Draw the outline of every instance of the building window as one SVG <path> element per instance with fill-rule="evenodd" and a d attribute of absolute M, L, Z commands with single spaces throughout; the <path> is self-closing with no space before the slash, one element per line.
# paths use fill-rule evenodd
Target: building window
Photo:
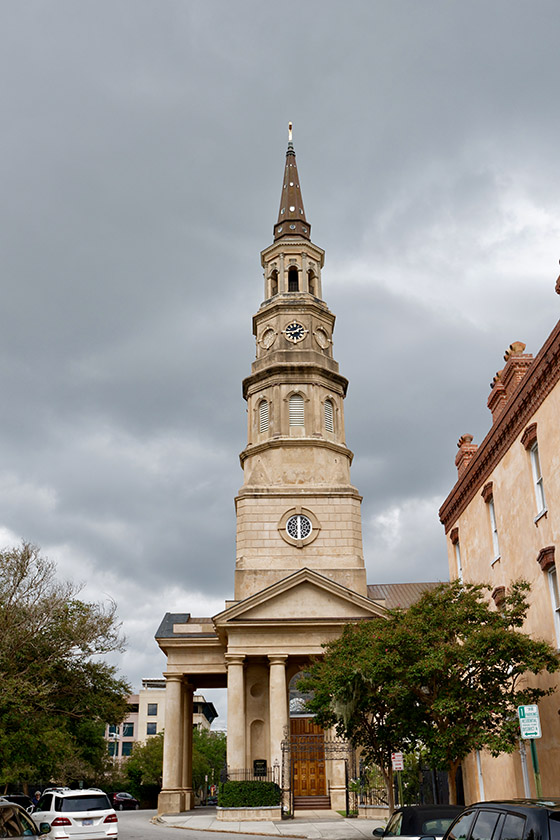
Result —
<path fill-rule="evenodd" d="M 263 399 L 259 404 L 259 432 L 263 433 L 269 430 L 269 404 L 267 400 Z"/>
<path fill-rule="evenodd" d="M 127 741 L 129 742 L 124 742 L 122 743 L 121 754 L 123 756 L 130 756 L 132 752 L 133 742 L 131 741 Z"/>
<path fill-rule="evenodd" d="M 123 737 L 133 737 L 134 735 L 134 724 L 131 722 L 127 722 L 123 724 Z"/>
<path fill-rule="evenodd" d="M 334 432 L 334 413 L 333 404 L 331 400 L 327 399 L 324 404 L 324 423 L 326 431 L 330 432 Z"/>
<path fill-rule="evenodd" d="M 493 496 L 488 499 L 488 507 L 490 518 L 492 538 L 494 561 L 500 558 L 500 553 L 498 535 L 494 502 Z"/>
<path fill-rule="evenodd" d="M 495 509 L 493 493 L 493 482 L 489 482 L 483 487 L 481 495 L 488 508 L 492 536 L 493 552 L 493 563 L 500 558 L 500 553 Z"/>
<path fill-rule="evenodd" d="M 146 734 L 149 735 L 156 735 L 157 733 L 157 724 L 155 723 L 147 723 L 147 727 Z"/>
<path fill-rule="evenodd" d="M 157 716 L 158 710 L 158 704 L 156 703 L 148 703 L 147 706 L 147 715 L 150 716 Z"/>
<path fill-rule="evenodd" d="M 110 736 L 118 736 L 119 734 L 119 726 L 111 725 L 109 725 L 108 730 L 109 737 Z"/>
<path fill-rule="evenodd" d="M 295 292 L 299 291 L 299 278 L 298 271 L 297 267 L 293 266 L 289 268 L 288 275 L 288 292 Z"/>
<path fill-rule="evenodd" d="M 289 518 L 286 524 L 286 529 L 287 533 L 292 539 L 299 540 L 305 539 L 311 535 L 312 531 L 312 524 L 309 518 L 301 514 L 297 514 Z"/>
<path fill-rule="evenodd" d="M 538 443 L 536 441 L 531 448 L 530 453 L 537 506 L 537 514 L 540 514 L 544 512 L 546 508 L 542 474 L 540 462 Z"/>
<path fill-rule="evenodd" d="M 289 426 L 304 426 L 304 397 L 300 394 L 293 394 L 289 400 Z"/>
<path fill-rule="evenodd" d="M 460 544 L 458 540 L 454 545 L 455 558 L 456 562 L 457 570 L 457 576 L 460 582 L 463 583 L 463 573 L 461 561 Z"/>
<path fill-rule="evenodd" d="M 277 295 L 278 291 L 278 270 L 273 270 L 271 274 L 271 296 Z"/>
<path fill-rule="evenodd" d="M 107 747 L 108 745 L 108 754 L 113 757 L 114 757 L 118 755 L 118 742 L 114 741 L 109 741 Z"/>
<path fill-rule="evenodd" d="M 556 566 L 554 565 L 548 570 L 548 576 L 551 598 L 554 617 L 554 621 L 557 643 L 560 647 L 560 593 Z"/>

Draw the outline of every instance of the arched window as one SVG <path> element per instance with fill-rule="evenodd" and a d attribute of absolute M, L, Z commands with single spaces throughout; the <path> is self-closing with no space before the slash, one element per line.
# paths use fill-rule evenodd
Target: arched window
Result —
<path fill-rule="evenodd" d="M 259 433 L 267 432 L 269 428 L 269 404 L 267 400 L 263 399 L 259 404 Z"/>
<path fill-rule="evenodd" d="M 289 426 L 304 426 L 304 399 L 302 395 L 298 394 L 294 394 L 290 397 L 289 404 Z"/>
<path fill-rule="evenodd" d="M 315 296 L 316 294 L 316 287 L 315 276 L 312 270 L 308 270 L 308 287 L 309 293 Z"/>
<path fill-rule="evenodd" d="M 278 293 L 278 270 L 273 270 L 270 277 L 270 293 L 272 297 Z"/>
<path fill-rule="evenodd" d="M 291 266 L 288 271 L 288 292 L 295 292 L 299 291 L 299 277 L 298 270 L 296 266 Z"/>
<path fill-rule="evenodd" d="M 334 432 L 334 410 L 332 401 L 330 399 L 326 399 L 324 403 L 324 423 L 326 431 L 330 432 Z"/>

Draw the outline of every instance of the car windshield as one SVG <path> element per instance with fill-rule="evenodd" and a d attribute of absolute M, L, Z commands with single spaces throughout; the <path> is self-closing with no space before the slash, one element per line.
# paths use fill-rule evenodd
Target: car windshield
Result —
<path fill-rule="evenodd" d="M 55 810 L 62 812 L 77 812 L 107 810 L 111 808 L 106 794 L 92 794 L 87 795 L 60 797 L 56 797 L 56 803 Z"/>
<path fill-rule="evenodd" d="M 422 824 L 421 831 L 418 833 L 428 835 L 443 836 L 448 828 L 456 817 L 455 813 L 454 815 L 445 817 L 443 816 L 427 820 Z"/>

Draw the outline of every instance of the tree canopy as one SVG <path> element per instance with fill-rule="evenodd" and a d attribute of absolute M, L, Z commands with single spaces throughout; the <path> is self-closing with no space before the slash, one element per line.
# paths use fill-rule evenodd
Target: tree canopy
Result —
<path fill-rule="evenodd" d="M 63 783 L 74 780 L 91 779 L 104 767 L 107 749 L 103 737 L 106 723 L 120 723 L 128 713 L 126 699 L 131 690 L 129 684 L 116 676 L 116 668 L 100 660 L 101 655 L 124 649 L 114 602 L 106 605 L 86 602 L 78 598 L 80 586 L 56 580 L 56 564 L 41 556 L 37 547 L 25 542 L 18 546 L 0 551 L 0 745 L 1 760 L 0 784 L 48 781 Z"/>
<path fill-rule="evenodd" d="M 455 773 L 461 761 L 473 750 L 489 749 L 495 755 L 515 749 L 519 736 L 516 709 L 519 704 L 535 703 L 555 689 L 541 687 L 530 677 L 542 671 L 555 672 L 560 666 L 555 650 L 547 642 L 532 638 L 521 630 L 527 614 L 529 585 L 521 580 L 511 585 L 499 610 L 489 604 L 487 585 L 462 584 L 457 581 L 430 590 L 408 610 L 397 609 L 388 611 L 387 617 L 346 626 L 340 638 L 326 645 L 324 658 L 316 662 L 300 687 L 315 692 L 307 706 L 323 726 L 336 726 L 339 733 L 364 749 L 366 759 L 381 767 L 392 799 L 391 752 L 423 745 L 433 766 L 448 770 L 450 801 L 456 802 Z"/>

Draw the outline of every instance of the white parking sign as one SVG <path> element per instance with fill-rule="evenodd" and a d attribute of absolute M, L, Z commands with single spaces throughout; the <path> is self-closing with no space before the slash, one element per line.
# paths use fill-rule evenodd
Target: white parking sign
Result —
<path fill-rule="evenodd" d="M 538 707 L 535 703 L 531 705 L 523 705 L 518 707 L 518 714 L 520 725 L 522 739 L 536 739 L 542 736 Z"/>

